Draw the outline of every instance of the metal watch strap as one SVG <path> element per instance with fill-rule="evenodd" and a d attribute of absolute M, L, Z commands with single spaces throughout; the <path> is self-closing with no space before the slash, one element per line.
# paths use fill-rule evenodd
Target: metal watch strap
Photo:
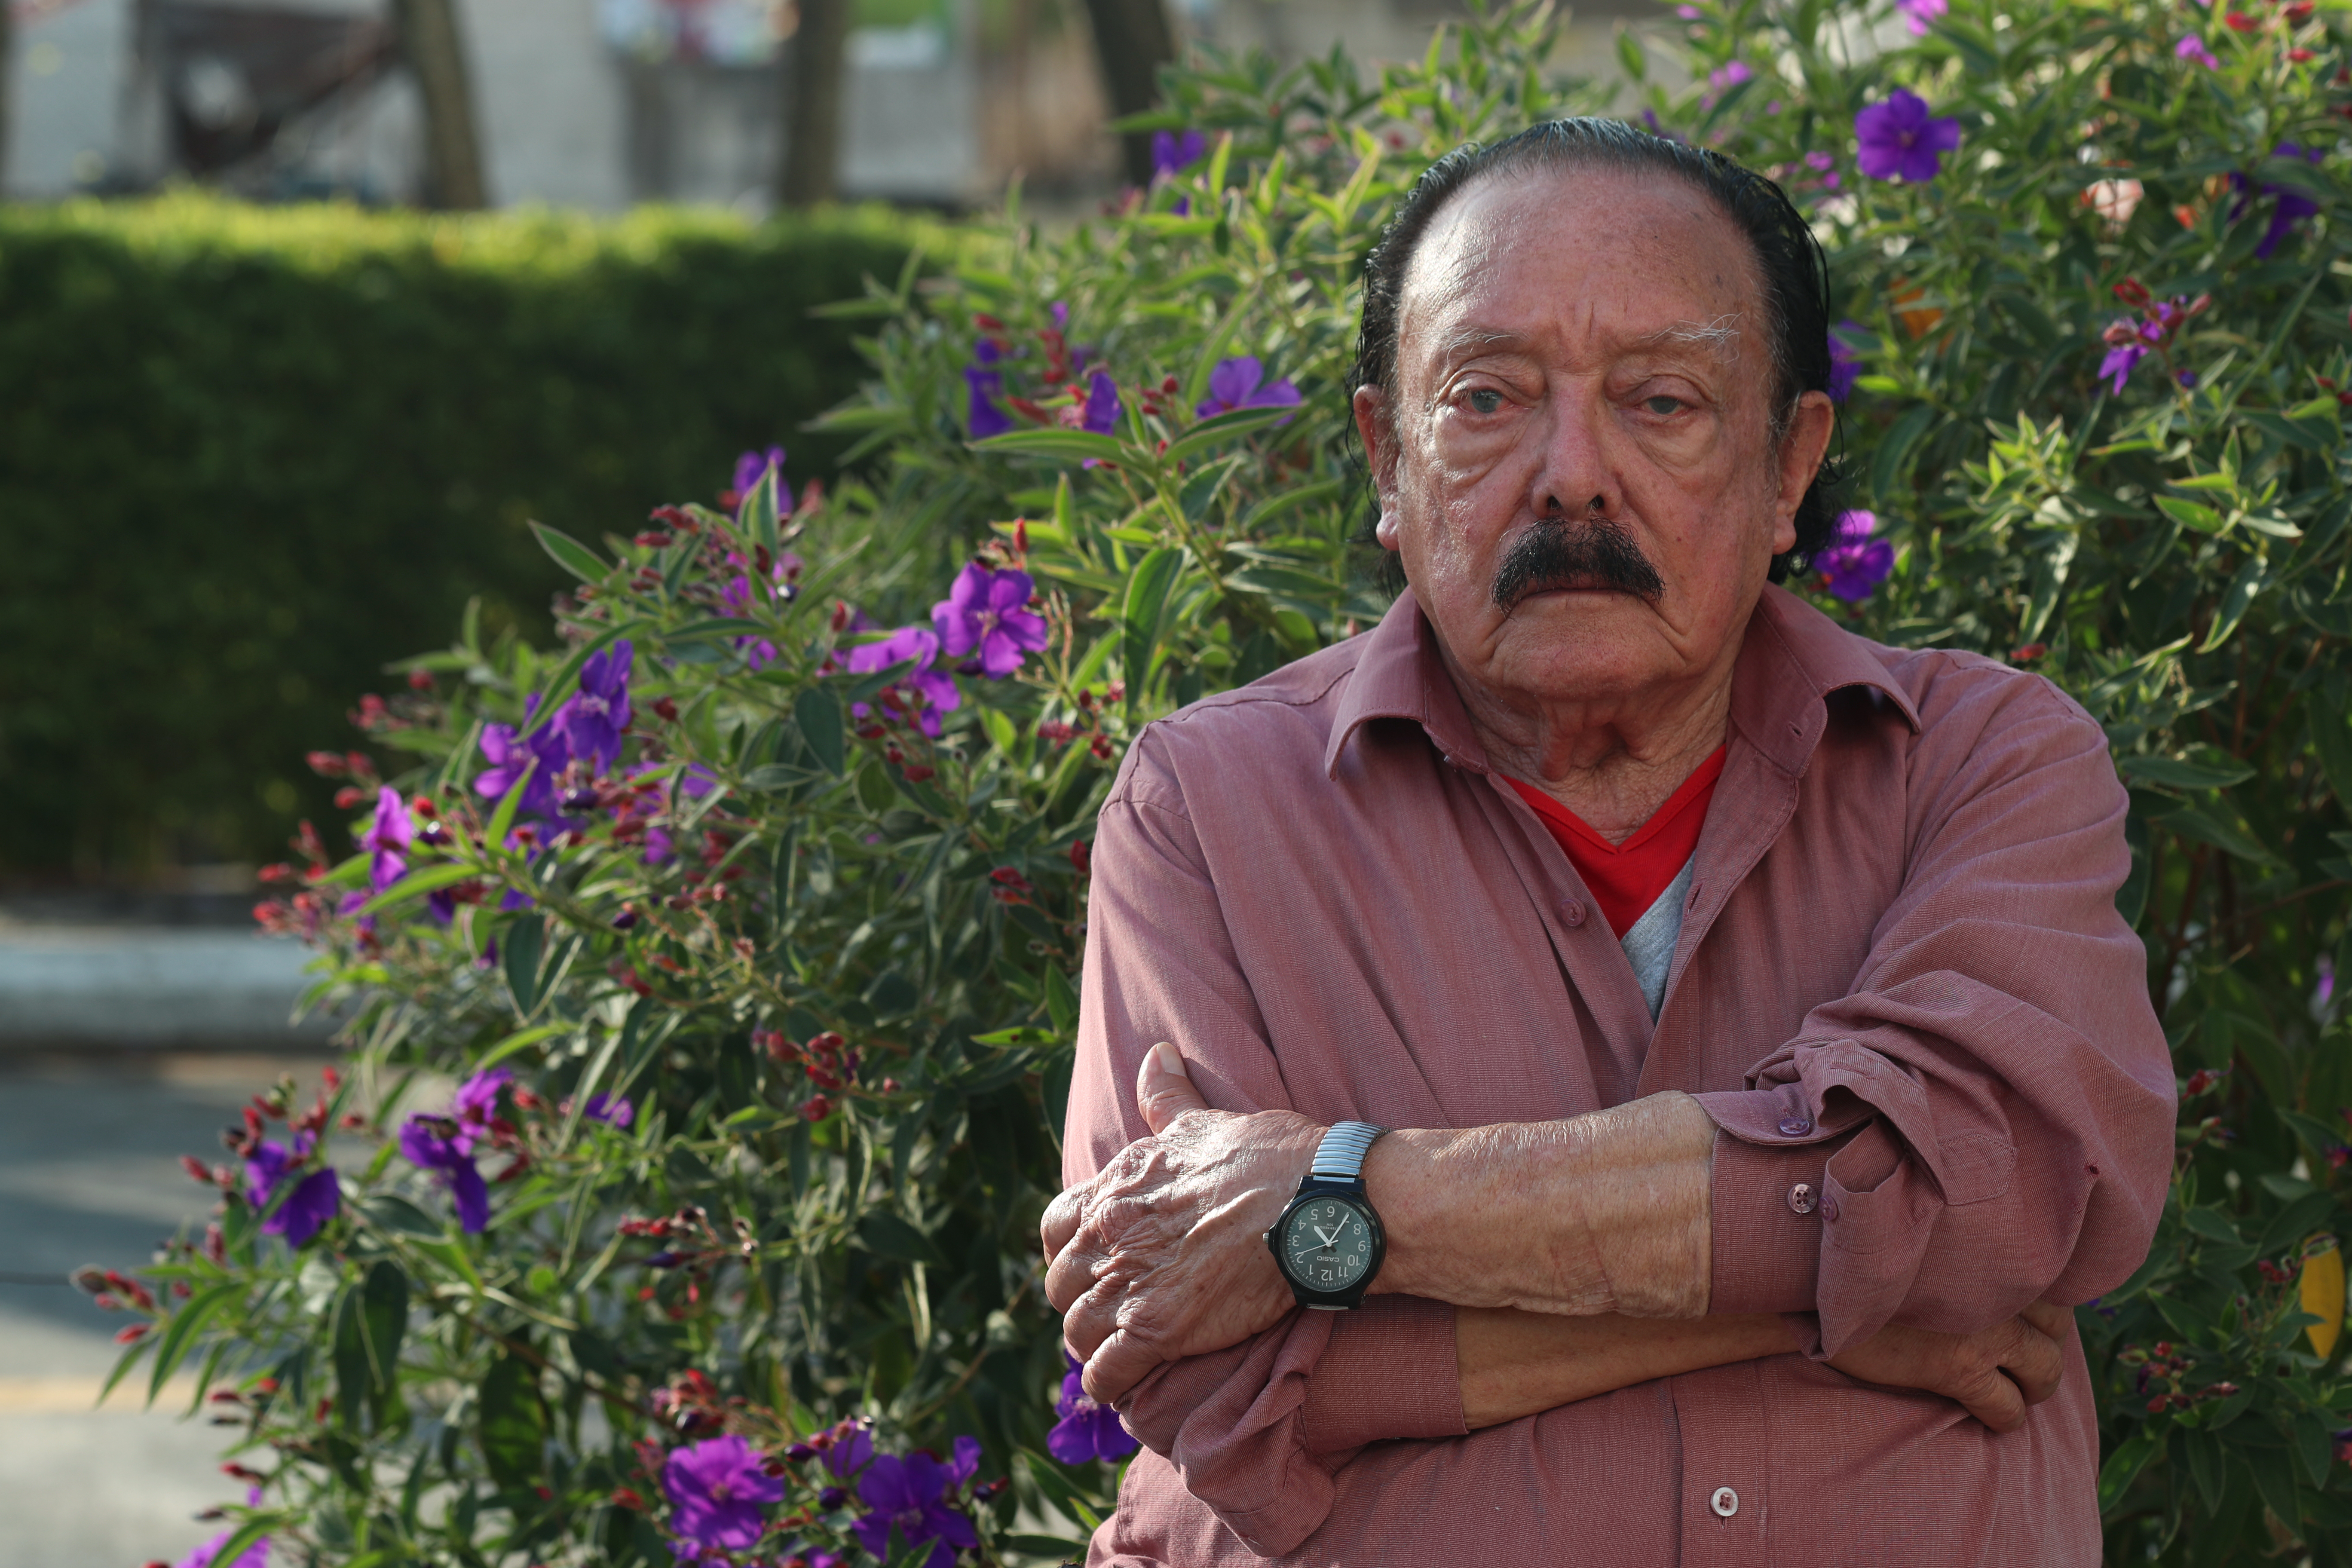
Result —
<path fill-rule="evenodd" d="M 1343 1121 L 1331 1127 L 1320 1141 L 1310 1165 L 1309 1179 L 1360 1182 L 1363 1163 L 1373 1142 L 1384 1133 L 1384 1128 L 1363 1121 Z"/>

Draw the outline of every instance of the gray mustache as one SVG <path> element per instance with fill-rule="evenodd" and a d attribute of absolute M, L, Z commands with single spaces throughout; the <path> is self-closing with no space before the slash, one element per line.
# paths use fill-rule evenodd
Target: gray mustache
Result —
<path fill-rule="evenodd" d="M 1496 574 L 1491 595 L 1497 607 L 1507 612 L 1532 593 L 1566 588 L 1614 590 L 1654 605 L 1664 590 L 1663 580 L 1624 526 L 1610 518 L 1595 518 L 1576 523 L 1547 521 L 1525 531 L 1511 546 Z"/>

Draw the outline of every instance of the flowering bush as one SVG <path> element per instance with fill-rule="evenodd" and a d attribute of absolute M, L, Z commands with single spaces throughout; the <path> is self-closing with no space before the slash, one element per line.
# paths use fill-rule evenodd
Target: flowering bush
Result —
<path fill-rule="evenodd" d="M 1424 64 L 1364 81 L 1342 56 L 1291 69 L 1212 56 L 1172 76 L 1153 185 L 1051 242 L 1006 214 L 996 255 L 926 291 L 880 288 L 842 311 L 871 321 L 874 380 L 826 422 L 866 443 L 871 482 L 792 494 L 780 453 L 750 453 L 719 504 L 674 506 L 599 548 L 542 529 L 548 552 L 578 579 L 550 652 L 479 633 L 405 664 L 409 689 L 358 710 L 373 751 L 313 756 L 360 816 L 346 858 L 307 831 L 263 919 L 321 946 L 314 1002 L 351 1008 L 352 1071 L 307 1110 L 265 1094 L 215 1168 L 221 1215 L 138 1279 L 89 1281 L 135 1317 L 125 1363 L 157 1388 L 186 1364 L 244 1426 L 258 1501 L 222 1552 L 269 1533 L 324 1563 L 950 1562 L 1060 1556 L 1101 1514 L 1131 1437 L 1075 1385 L 1039 1295 L 1035 1238 L 1068 1081 L 1092 816 L 1138 724 L 1360 628 L 1383 607 L 1364 570 L 1345 404 L 1362 255 L 1399 192 L 1440 152 L 1588 103 L 1542 73 L 1549 23 L 1523 7 L 1463 27 Z M 1780 8 L 1748 1 L 1681 6 L 1690 89 L 1643 88 L 1648 121 L 1775 170 L 1814 216 L 1840 289 L 1833 345 L 1853 489 L 1834 540 L 1795 585 L 1878 637 L 1961 647 L 2044 670 L 2102 718 L 2133 790 L 2134 875 L 2123 891 L 2181 1061 L 2187 1108 L 2175 1199 L 2146 1268 L 2079 1318 L 2105 1411 L 2110 1547 L 2117 1562 L 2352 1553 L 2337 1210 L 2352 1058 L 2334 990 L 2352 888 L 2352 613 L 2339 407 L 2352 368 L 2336 229 L 2345 51 L 2334 12 L 2066 5 L 2012 15 L 1979 0 Z"/>

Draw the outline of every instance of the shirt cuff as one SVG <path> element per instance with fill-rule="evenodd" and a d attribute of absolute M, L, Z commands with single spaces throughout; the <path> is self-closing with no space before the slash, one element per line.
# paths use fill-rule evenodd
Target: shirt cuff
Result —
<path fill-rule="evenodd" d="M 1369 1297 L 1360 1309 L 1335 1315 L 1334 1332 L 1309 1379 L 1303 1412 L 1302 1436 L 1309 1453 L 1333 1455 L 1381 1440 L 1454 1437 L 1465 1435 L 1455 1342 L 1454 1307 L 1417 1297 L 1390 1294 Z"/>
<path fill-rule="evenodd" d="M 1710 1314 L 1810 1312 L 1815 1309 L 1822 1241 L 1824 1168 L 1851 1129 L 1819 1126 L 1794 1084 L 1775 1089 L 1702 1094 L 1693 1097 L 1718 1125 L 1712 1160 Z"/>

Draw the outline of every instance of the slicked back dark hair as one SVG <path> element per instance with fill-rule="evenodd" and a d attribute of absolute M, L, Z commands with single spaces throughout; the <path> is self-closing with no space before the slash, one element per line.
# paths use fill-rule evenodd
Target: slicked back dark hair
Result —
<path fill-rule="evenodd" d="M 1376 385 L 1394 403 L 1403 284 L 1422 239 L 1440 212 L 1458 195 L 1484 178 L 1526 173 L 1591 170 L 1673 176 L 1707 195 L 1748 238 L 1758 263 L 1773 374 L 1769 429 L 1775 447 L 1784 438 L 1801 395 L 1829 388 L 1829 295 L 1826 260 L 1810 227 L 1776 183 L 1717 153 L 1614 120 L 1580 116 L 1538 123 L 1491 146 L 1466 145 L 1432 163 L 1410 192 L 1367 259 L 1361 331 L 1350 389 Z M 1806 565 L 1832 539 L 1840 465 L 1825 458 L 1797 510 L 1795 546 L 1772 559 L 1769 576 L 1775 583 Z M 1391 589 L 1402 586 L 1401 564 L 1389 553 L 1382 571 Z"/>

